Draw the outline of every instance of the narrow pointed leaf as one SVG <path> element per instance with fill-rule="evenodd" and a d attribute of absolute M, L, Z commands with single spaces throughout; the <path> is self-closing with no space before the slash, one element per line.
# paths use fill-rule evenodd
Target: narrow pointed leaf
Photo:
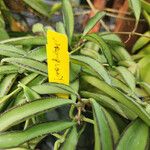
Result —
<path fill-rule="evenodd" d="M 104 111 L 103 111 L 101 106 L 99 105 L 98 104 L 95 100 L 92 100 L 93 111 L 94 115 L 94 121 L 96 125 L 96 128 L 94 128 L 95 136 L 96 140 L 95 138 L 95 141 L 101 143 L 101 146 L 98 146 L 98 143 L 95 143 L 95 150 L 100 150 L 101 148 L 105 150 L 113 150 L 113 145 L 111 133 L 110 128 L 108 124 L 108 122 L 105 116 Z M 100 139 L 97 139 L 98 138 Z"/>
<path fill-rule="evenodd" d="M 77 95 L 77 91 L 76 93 L 75 90 L 69 86 L 64 84 L 54 83 L 43 83 L 45 84 L 38 85 L 31 87 L 33 90 L 40 94 L 58 94 L 62 93 L 67 94 L 72 94 Z"/>
<path fill-rule="evenodd" d="M 104 17 L 105 13 L 106 12 L 97 12 L 95 16 L 94 16 L 90 19 L 85 27 L 84 31 L 82 36 L 84 36 L 95 26 L 97 22 L 99 22 L 102 17 Z"/>
<path fill-rule="evenodd" d="M 114 120 L 110 114 L 108 112 L 108 110 L 107 112 L 104 108 L 103 110 L 105 114 L 105 118 L 106 117 L 111 131 L 113 138 L 114 143 L 115 145 L 118 141 L 120 137 L 119 131 L 117 126 Z"/>
<path fill-rule="evenodd" d="M 150 38 L 148 38 L 143 36 L 139 38 L 134 45 L 132 49 L 133 54 L 134 53 L 141 48 L 145 46 L 143 45 L 146 45 L 150 40 Z M 148 31 L 143 34 L 143 35 L 148 36 L 150 36 L 150 31 Z"/>
<path fill-rule="evenodd" d="M 140 18 L 141 10 L 141 1 L 139 0 L 129 0 L 129 4 L 130 4 L 132 10 L 133 10 L 136 20 L 136 22 L 138 22 Z"/>
<path fill-rule="evenodd" d="M 9 132 L 4 133 L 0 135 L 0 147 L 1 149 L 6 148 L 11 148 L 16 147 L 35 138 L 41 136 L 51 133 L 63 131 L 63 130 L 68 128 L 74 125 L 76 123 L 72 122 L 67 122 L 63 121 L 61 122 L 52 122 L 39 124 L 29 128 L 23 131 Z"/>
<path fill-rule="evenodd" d="M 13 58 L 6 58 L 2 59 L 2 62 L 7 62 L 15 65 L 24 69 L 35 72 L 36 73 L 38 73 L 42 75 L 47 76 L 47 68 L 46 64 L 40 62 L 32 59 L 26 58 L 15 58 L 11 57 Z"/>
<path fill-rule="evenodd" d="M 49 13 L 50 11 L 49 7 L 46 3 L 45 4 L 43 0 L 35 0 L 37 1 L 33 0 L 28 1 L 30 0 L 23 0 L 24 2 L 39 13 L 47 17 L 49 17 Z"/>
<path fill-rule="evenodd" d="M 89 57 L 83 56 L 73 55 L 75 56 L 70 56 L 72 62 L 78 64 L 79 64 L 86 67 L 91 69 L 95 71 L 101 78 L 109 84 L 111 84 L 111 81 L 109 76 L 107 72 L 103 66 L 97 61 Z"/>
<path fill-rule="evenodd" d="M 64 105 L 70 104 L 74 103 L 72 101 L 68 99 L 50 98 L 45 98 L 37 100 L 36 100 L 29 103 L 24 104 L 15 108 L 16 109 L 10 109 L 9 111 L 5 112 L 4 113 L 0 115 L 0 123 L 1 121 L 0 131 L 4 131 L 11 127 L 12 126 L 18 124 L 20 122 L 22 122 L 28 118 L 29 118 L 37 114 L 39 114 L 48 110 L 54 108 Z"/>
<path fill-rule="evenodd" d="M 9 44 L 18 45 L 45 45 L 46 43 L 46 37 L 42 36 L 27 36 L 23 37 L 11 38 L 6 40 L 0 41 L 0 44 L 5 44 L 5 43 Z"/>
<path fill-rule="evenodd" d="M 72 7 L 69 0 L 62 0 L 62 4 L 63 18 L 66 31 L 68 38 L 70 46 L 71 44 L 72 38 L 74 30 L 74 17 Z"/>

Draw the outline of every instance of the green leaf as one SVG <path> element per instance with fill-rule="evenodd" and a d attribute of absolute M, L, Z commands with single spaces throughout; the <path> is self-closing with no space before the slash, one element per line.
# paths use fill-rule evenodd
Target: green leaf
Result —
<path fill-rule="evenodd" d="M 65 141 L 62 147 L 62 150 L 76 150 L 76 146 L 78 141 L 78 135 L 76 127 L 73 127 L 70 132 L 69 134 L 68 132 L 68 136 L 67 136 Z"/>
<path fill-rule="evenodd" d="M 42 62 L 43 60 L 44 62 L 47 58 L 46 54 L 46 50 L 45 46 L 41 46 L 43 47 L 38 47 L 34 49 L 33 50 L 28 52 L 26 56 L 26 57 L 34 59 Z"/>
<path fill-rule="evenodd" d="M 117 126 L 114 120 L 110 114 L 108 112 L 108 110 L 107 112 L 104 108 L 103 110 L 105 114 L 105 118 L 106 117 L 111 131 L 113 138 L 114 143 L 115 145 L 118 141 L 120 137 L 119 131 Z"/>
<path fill-rule="evenodd" d="M 27 129 L 23 131 L 7 132 L 0 135 L 0 147 L 1 149 L 6 148 L 11 148 L 16 147 L 37 137 L 45 135 L 50 133 L 59 132 L 71 127 L 72 126 L 76 123 L 72 122 L 65 122 L 61 121 L 63 122 L 58 121 L 60 122 L 52 122 L 39 124 Z"/>
<path fill-rule="evenodd" d="M 142 120 L 138 119 L 137 119 L 131 123 L 123 134 L 122 137 L 119 142 L 116 149 L 117 150 L 145 150 L 149 142 L 149 128 Z"/>
<path fill-rule="evenodd" d="M 112 51 L 112 55 L 119 61 L 128 60 L 128 61 L 132 61 L 132 59 L 130 55 L 124 47 L 117 45 L 113 45 L 115 46 L 111 47 Z"/>
<path fill-rule="evenodd" d="M 84 66 L 93 70 L 101 77 L 99 78 L 103 78 L 104 80 L 105 81 L 109 84 L 111 84 L 111 81 L 109 75 L 105 69 L 102 64 L 101 64 L 97 61 L 89 57 L 84 56 L 72 55 L 74 56 L 70 56 L 71 60 L 71 62 L 78 64 L 82 66 Z"/>
<path fill-rule="evenodd" d="M 90 49 L 86 47 L 84 47 L 84 48 L 80 50 L 80 52 L 81 54 L 92 58 L 96 60 L 100 63 L 103 64 L 107 63 L 107 61 L 104 56 L 104 55 L 99 54 L 99 52 L 95 50 L 92 49 L 94 48 Z"/>
<path fill-rule="evenodd" d="M 1 124 L 0 129 L 0 131 L 4 131 L 13 126 L 14 125 L 18 124 L 18 123 L 22 122 L 28 118 L 29 118 L 35 115 L 40 114 L 43 112 L 47 111 L 54 108 L 69 104 L 73 104 L 73 101 L 69 100 L 69 99 L 51 98 L 41 98 L 43 99 L 36 100 L 29 103 L 24 104 L 20 106 L 18 106 L 13 109 L 8 110 L 8 111 L 1 114 L 0 119 Z"/>
<path fill-rule="evenodd" d="M 0 83 L 4 77 L 4 75 L 0 75 Z"/>
<path fill-rule="evenodd" d="M 17 73 L 19 72 L 19 67 L 12 65 L 3 65 L 1 66 L 0 67 L 0 75 L 4 75 L 8 74 Z"/>
<path fill-rule="evenodd" d="M 81 91 L 80 93 L 82 97 L 88 98 L 92 98 L 94 99 L 101 105 L 112 110 L 113 110 L 121 115 L 126 118 L 127 118 L 122 109 L 118 104 L 119 103 L 115 101 L 109 97 L 101 94 L 89 92 L 87 91 Z"/>
<path fill-rule="evenodd" d="M 150 84 L 149 84 L 145 82 L 139 82 L 139 84 L 150 96 Z"/>
<path fill-rule="evenodd" d="M 126 68 L 121 66 L 117 67 L 116 68 L 116 69 L 120 74 L 124 80 L 126 84 L 130 87 L 132 91 L 135 91 L 135 87 L 136 83 L 134 75 Z"/>
<path fill-rule="evenodd" d="M 96 23 L 100 21 L 100 19 L 104 17 L 105 16 L 105 12 L 97 12 L 95 16 L 94 16 L 90 19 L 85 27 L 84 31 L 82 35 L 83 36 L 85 36 L 96 24 Z"/>
<path fill-rule="evenodd" d="M 44 84 L 33 86 L 32 89 L 38 93 L 43 95 L 44 93 L 44 95 L 47 94 L 72 94 L 77 95 L 77 94 L 74 89 L 69 86 L 64 84 L 54 83 L 44 83 Z"/>
<path fill-rule="evenodd" d="M 0 34 L 1 32 L 0 37 L 0 41 L 4 40 L 9 39 L 9 36 L 7 32 L 4 28 L 0 28 Z"/>
<path fill-rule="evenodd" d="M 65 28 L 63 23 L 61 22 L 57 22 L 56 25 L 56 31 L 63 34 L 66 34 Z"/>
<path fill-rule="evenodd" d="M 143 9 L 147 11 L 149 14 L 150 12 L 150 3 L 149 2 L 145 0 L 141 0 L 141 2 Z"/>
<path fill-rule="evenodd" d="M 42 36 L 27 36 L 23 37 L 11 38 L 6 40 L 0 41 L 0 44 L 5 44 L 8 43 L 6 44 L 21 45 L 45 45 L 46 43 L 46 37 Z"/>
<path fill-rule="evenodd" d="M 38 61 L 31 59 L 23 57 L 24 58 L 16 58 L 12 57 L 10 58 L 5 58 L 1 60 L 2 64 L 3 62 L 7 62 L 15 65 L 24 69 L 35 72 L 36 73 L 38 73 L 42 75 L 47 76 L 47 65 Z"/>
<path fill-rule="evenodd" d="M 91 100 L 93 109 L 94 117 L 94 126 L 95 142 L 95 150 L 100 150 L 101 148 L 105 150 L 113 150 L 113 143 L 110 129 L 102 107 L 99 105 L 98 104 L 95 100 Z"/>
<path fill-rule="evenodd" d="M 138 62 L 138 63 L 140 74 L 141 81 L 142 81 L 146 82 L 150 84 L 150 77 L 149 79 L 150 73 L 150 66 L 149 68 L 150 64 L 150 55 L 148 55 L 146 56 Z"/>
<path fill-rule="evenodd" d="M 148 31 L 143 34 L 144 35 L 144 36 L 141 36 L 136 42 L 133 47 L 132 50 L 133 54 L 134 53 L 138 50 L 142 48 L 142 47 L 148 43 L 149 43 L 150 39 L 150 38 L 144 37 L 145 36 L 149 36 L 150 36 L 150 31 Z"/>
<path fill-rule="evenodd" d="M 49 17 L 50 8 L 49 7 L 43 0 L 35 0 L 37 1 L 33 0 L 28 1 L 30 0 L 23 0 L 23 1 L 35 10 L 41 14 L 47 17 Z"/>
<path fill-rule="evenodd" d="M 81 66 L 77 64 L 75 64 L 71 62 L 70 63 L 70 82 L 74 81 L 74 80 L 78 79 L 79 75 L 79 74 L 81 71 Z"/>
<path fill-rule="evenodd" d="M 21 49 L 11 45 L 4 44 L 0 44 L 0 55 L 4 56 L 17 57 L 22 56 L 26 54 L 26 52 Z"/>
<path fill-rule="evenodd" d="M 131 8 L 133 10 L 136 20 L 136 22 L 138 22 L 140 18 L 141 10 L 141 1 L 139 0 L 128 0 Z"/>
<path fill-rule="evenodd" d="M 83 38 L 93 42 L 97 44 L 98 44 L 101 49 L 101 50 L 105 56 L 110 66 L 114 65 L 113 64 L 113 62 L 112 55 L 108 46 L 102 38 L 98 35 L 94 33 L 93 34 L 89 34 L 83 37 Z"/>
<path fill-rule="evenodd" d="M 18 86 L 23 88 L 25 97 L 26 97 L 27 101 L 33 101 L 33 100 L 41 98 L 39 94 L 30 88 L 21 83 L 20 82 Z"/>
<path fill-rule="evenodd" d="M 143 10 L 143 15 L 149 26 L 150 26 L 150 14 L 148 13 L 146 12 L 148 11 Z M 150 6 L 149 4 L 149 8 L 150 10 Z"/>
<path fill-rule="evenodd" d="M 46 77 L 42 75 L 38 75 L 36 78 L 31 81 L 28 85 L 30 87 L 42 84 L 46 81 L 47 81 L 47 77 Z"/>
<path fill-rule="evenodd" d="M 51 8 L 50 11 L 50 15 L 52 15 L 59 10 L 62 6 L 62 4 L 58 2 L 59 3 L 54 3 Z"/>
<path fill-rule="evenodd" d="M 124 94 L 118 90 L 113 87 L 112 87 L 103 81 L 102 81 L 97 78 L 90 76 L 83 76 L 82 78 L 92 85 L 100 90 L 111 97 L 115 99 L 119 102 L 124 105 L 130 109 L 141 118 L 144 122 L 150 126 L 150 117 L 149 115 L 142 106 L 135 101 L 135 100 L 128 96 Z"/>
<path fill-rule="evenodd" d="M 10 90 L 15 81 L 17 77 L 17 74 L 10 74 L 8 75 L 4 78 L 0 84 L 0 97 L 3 97 L 4 95 L 8 95 L 7 94 Z"/>
<path fill-rule="evenodd" d="M 72 7 L 69 0 L 62 0 L 62 4 L 63 18 L 66 31 L 68 38 L 70 46 L 71 45 L 72 37 L 73 37 L 74 27 L 74 17 Z"/>
<path fill-rule="evenodd" d="M 103 32 L 99 33 L 99 34 L 104 41 L 108 44 L 113 45 L 111 44 L 123 45 L 121 40 L 119 36 L 111 32 Z"/>

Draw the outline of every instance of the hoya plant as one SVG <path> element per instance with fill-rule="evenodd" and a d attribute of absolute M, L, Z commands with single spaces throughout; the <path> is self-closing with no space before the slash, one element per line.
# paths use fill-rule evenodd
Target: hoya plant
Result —
<path fill-rule="evenodd" d="M 38 144 L 48 136 L 55 137 L 54 150 L 62 149 L 63 150 L 72 150 L 85 148 L 99 150 L 111 150 L 115 149 L 120 150 L 145 150 L 148 146 L 149 140 L 150 112 L 149 102 L 147 99 L 150 95 L 150 85 L 140 78 L 140 75 L 137 62 L 129 55 L 119 37 L 111 32 L 109 32 L 87 34 L 92 28 L 105 14 L 104 12 L 99 12 L 89 21 L 82 34 L 77 35 L 73 33 L 74 29 L 74 22 L 72 8 L 68 0 L 62 0 L 62 6 L 64 22 L 57 23 L 56 27 L 56 31 L 67 35 L 69 40 L 70 66 L 70 86 L 57 83 L 48 83 L 47 59 L 45 46 L 47 42 L 45 32 L 40 36 L 35 36 L 31 35 L 26 37 L 12 38 L 6 40 L 0 41 L 0 61 L 1 59 L 0 71 L 0 149 L 32 150 L 36 149 Z M 68 98 L 62 98 L 59 94 L 65 94 L 69 96 Z M 147 94 L 146 98 L 143 93 Z"/>

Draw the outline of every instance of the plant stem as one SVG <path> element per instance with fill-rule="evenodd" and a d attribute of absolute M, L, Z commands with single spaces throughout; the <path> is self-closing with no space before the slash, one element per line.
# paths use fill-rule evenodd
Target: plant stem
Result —
<path fill-rule="evenodd" d="M 92 0 L 86 0 L 91 9 L 94 13 L 97 13 L 98 9 L 97 11 L 91 1 Z"/>
<path fill-rule="evenodd" d="M 106 32 L 108 33 L 104 33 L 101 35 L 106 35 L 114 33 L 115 34 L 119 34 L 128 35 L 132 33 L 130 32 Z M 134 32 L 131 34 L 134 35 L 145 37 L 150 39 L 150 36 L 147 36 L 140 33 Z"/>
<path fill-rule="evenodd" d="M 83 116 L 82 119 L 82 120 L 91 124 L 94 124 L 94 121 L 92 119 L 88 118 L 87 118 Z"/>
<path fill-rule="evenodd" d="M 134 21 L 135 21 L 135 19 L 130 17 L 124 17 L 117 15 L 109 13 L 106 13 L 107 16 L 121 19 L 125 20 Z M 144 21 L 146 20 L 142 19 L 139 21 L 146 22 Z"/>
<path fill-rule="evenodd" d="M 96 14 L 98 11 L 94 6 L 91 1 L 92 0 L 86 0 L 87 2 L 94 14 Z M 100 20 L 101 25 L 104 27 L 107 32 L 109 32 L 110 31 L 108 26 L 107 26 L 103 20 Z"/>
<path fill-rule="evenodd" d="M 69 54 L 72 54 L 76 52 L 81 49 L 84 45 L 83 43 L 82 45 L 81 45 L 78 47 L 72 50 Z"/>
<path fill-rule="evenodd" d="M 59 139 L 63 138 L 61 137 L 63 136 L 56 133 L 55 133 L 53 134 L 52 135 Z"/>
<path fill-rule="evenodd" d="M 103 10 L 108 12 L 115 13 L 119 13 L 128 15 L 132 15 L 131 14 L 130 12 L 126 12 L 115 9 L 110 8 L 106 8 Z"/>

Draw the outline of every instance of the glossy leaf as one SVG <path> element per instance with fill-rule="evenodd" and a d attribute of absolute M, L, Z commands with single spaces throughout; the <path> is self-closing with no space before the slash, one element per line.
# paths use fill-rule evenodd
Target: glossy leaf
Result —
<path fill-rule="evenodd" d="M 19 124 L 17 123 L 22 122 L 28 118 L 29 118 L 37 114 L 39 114 L 50 109 L 73 103 L 72 101 L 67 99 L 51 98 L 41 98 L 43 99 L 36 100 L 29 103 L 24 104 L 15 108 L 16 109 L 11 109 L 8 111 L 1 114 L 0 119 L 1 124 L 0 129 L 0 131 L 4 131 L 13 126 L 14 125 Z"/>
<path fill-rule="evenodd" d="M 60 93 L 68 94 L 72 94 L 77 95 L 77 94 L 74 89 L 69 86 L 64 84 L 54 83 L 43 83 L 45 84 L 37 85 L 32 87 L 33 90 L 40 94 L 62 94 Z"/>
<path fill-rule="evenodd" d="M 131 123 L 123 134 L 122 137 L 119 142 L 117 146 L 116 150 L 137 150 L 135 149 L 141 150 L 145 150 L 147 146 L 149 139 L 149 128 L 142 120 L 138 119 L 137 119 Z"/>
<path fill-rule="evenodd" d="M 100 21 L 100 19 L 104 17 L 105 16 L 105 12 L 97 12 L 96 15 L 91 18 L 90 19 L 85 27 L 84 31 L 82 35 L 83 36 L 85 36 L 96 24 L 96 23 Z"/>
<path fill-rule="evenodd" d="M 63 130 L 68 128 L 74 125 L 76 123 L 72 122 L 51 122 L 47 123 L 39 124 L 27 129 L 28 130 L 21 131 L 11 132 L 7 132 L 0 135 L 0 146 L 1 150 L 3 148 L 12 148 L 18 146 L 35 138 L 41 136 L 51 133 L 63 131 Z"/>
<path fill-rule="evenodd" d="M 134 100 L 130 97 L 126 95 L 124 95 L 124 94 L 113 87 L 112 87 L 103 81 L 100 80 L 94 77 L 90 76 L 83 76 L 83 78 L 84 80 L 97 88 L 111 97 L 115 99 L 119 102 L 124 105 L 130 109 L 142 119 L 146 124 L 150 126 L 150 118 L 149 114 L 145 111 L 143 107 L 140 105 Z"/>

